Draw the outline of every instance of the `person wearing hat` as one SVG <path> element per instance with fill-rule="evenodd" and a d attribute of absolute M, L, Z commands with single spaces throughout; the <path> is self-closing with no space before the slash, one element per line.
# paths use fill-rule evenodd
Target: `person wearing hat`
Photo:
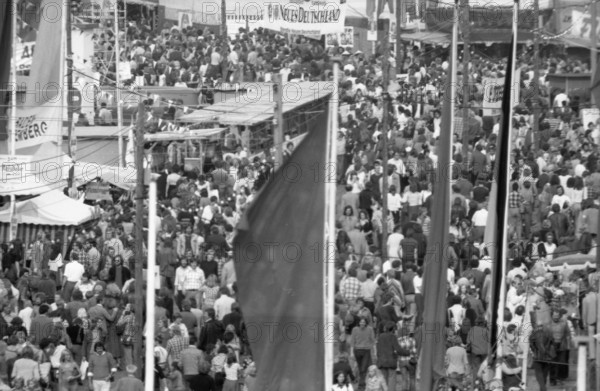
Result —
<path fill-rule="evenodd" d="M 136 378 L 137 367 L 132 364 L 126 367 L 127 376 L 124 377 L 118 380 L 115 385 L 114 391 L 144 391 L 144 383 L 140 379 Z"/>

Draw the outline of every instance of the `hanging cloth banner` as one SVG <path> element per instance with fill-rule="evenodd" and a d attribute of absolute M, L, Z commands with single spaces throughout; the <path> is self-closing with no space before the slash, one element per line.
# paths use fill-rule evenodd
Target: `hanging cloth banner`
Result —
<path fill-rule="evenodd" d="M 263 17 L 256 22 L 257 27 L 262 27 L 277 31 L 281 33 L 319 35 L 344 32 L 344 25 L 347 5 L 345 0 L 338 0 L 325 2 L 318 0 L 312 0 L 300 2 L 296 0 L 283 0 L 276 2 L 265 2 L 259 5 L 262 9 L 263 13 Z"/>
<path fill-rule="evenodd" d="M 16 149 L 26 148 L 48 142 L 58 142 L 59 138 L 62 134 L 62 126 L 61 107 L 51 103 L 28 109 L 17 109 L 16 132 Z"/>

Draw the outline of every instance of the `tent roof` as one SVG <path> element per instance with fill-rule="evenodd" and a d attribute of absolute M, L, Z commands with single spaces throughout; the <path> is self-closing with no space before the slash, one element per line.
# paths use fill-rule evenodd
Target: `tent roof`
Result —
<path fill-rule="evenodd" d="M 444 33 L 432 31 L 433 32 L 426 31 L 421 32 L 407 33 L 400 35 L 400 39 L 406 41 L 416 41 L 433 44 L 450 44 L 450 39 L 448 35 Z"/>
<path fill-rule="evenodd" d="M 226 128 L 211 128 L 207 129 L 196 129 L 181 133 L 179 132 L 163 132 L 152 134 L 144 134 L 144 141 L 163 141 L 186 140 L 194 140 L 208 138 L 219 134 L 226 130 Z"/>
<path fill-rule="evenodd" d="M 251 126 L 268 120 L 273 117 L 275 103 L 273 97 L 273 83 L 241 83 L 240 89 L 245 91 L 234 93 L 223 101 L 180 117 L 179 121 L 188 123 L 217 122 L 223 125 L 244 125 Z M 333 91 L 333 86 L 327 82 L 300 82 L 296 83 L 288 82 L 283 85 L 283 110 L 284 114 L 293 110 L 303 105 L 325 97 Z"/>
<path fill-rule="evenodd" d="M 75 167 L 74 176 L 79 185 L 86 184 L 99 177 L 103 181 L 118 187 L 129 191 L 135 189 L 137 177 L 137 172 L 136 168 L 132 166 L 122 167 L 104 165 L 88 162 L 79 162 Z"/>
<path fill-rule="evenodd" d="M 39 196 L 16 204 L 16 216 L 20 224 L 29 224 L 59 226 L 68 225 L 78 225 L 94 219 L 94 209 L 89 206 L 65 196 L 61 191 L 53 190 Z M 8 209 L 5 209 L 0 212 L 0 222 L 10 222 L 10 213 Z"/>

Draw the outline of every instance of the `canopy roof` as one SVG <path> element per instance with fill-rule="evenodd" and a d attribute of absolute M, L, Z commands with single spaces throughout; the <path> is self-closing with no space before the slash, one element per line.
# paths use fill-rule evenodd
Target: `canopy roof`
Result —
<path fill-rule="evenodd" d="M 241 92 L 232 92 L 230 97 L 225 98 L 225 100 L 183 116 L 179 118 L 180 122 L 192 123 L 211 122 L 217 122 L 223 125 L 244 125 L 251 126 L 269 120 L 273 117 L 275 102 L 273 96 L 273 83 L 241 83 L 240 88 Z M 283 114 L 289 112 L 314 101 L 325 97 L 333 91 L 333 84 L 326 82 L 300 82 L 296 83 L 288 82 L 283 85 Z"/>
<path fill-rule="evenodd" d="M 70 225 L 79 225 L 94 219 L 94 208 L 65 196 L 61 191 L 53 190 L 34 198 L 16 203 L 16 214 L 19 224 L 29 224 L 59 226 Z M 0 222 L 6 223 L 10 222 L 10 210 L 7 208 L 0 211 Z"/>
<path fill-rule="evenodd" d="M 226 130 L 226 128 L 211 128 L 207 129 L 197 129 L 191 130 L 184 132 L 163 132 L 152 134 L 144 134 L 144 141 L 165 141 L 188 140 L 195 140 L 208 138 L 219 134 Z"/>
<path fill-rule="evenodd" d="M 121 167 L 104 165 L 88 162 L 78 162 L 74 171 L 74 176 L 79 185 L 86 184 L 98 178 L 105 182 L 109 183 L 120 188 L 131 191 L 135 189 L 137 178 L 137 169 L 133 166 Z"/>

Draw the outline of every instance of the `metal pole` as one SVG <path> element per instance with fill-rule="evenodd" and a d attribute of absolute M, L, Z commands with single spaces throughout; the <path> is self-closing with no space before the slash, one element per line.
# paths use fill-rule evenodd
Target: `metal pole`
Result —
<path fill-rule="evenodd" d="M 591 37 L 592 45 L 590 53 L 591 57 L 591 73 L 592 77 L 595 77 L 597 65 L 597 60 L 598 52 L 597 54 L 598 42 L 597 32 L 598 28 L 598 23 L 597 19 L 598 17 L 597 0 L 593 0 L 591 4 L 591 28 Z M 591 94 L 591 100 L 592 104 L 596 104 L 594 97 L 594 94 Z"/>
<path fill-rule="evenodd" d="M 468 157 L 470 140 L 469 129 L 469 103 L 470 99 L 469 74 L 470 52 L 469 40 L 470 36 L 469 4 L 467 0 L 461 0 L 461 8 L 462 24 L 461 22 L 463 41 L 463 89 L 462 93 L 463 97 L 462 101 L 463 109 L 462 147 L 463 165 L 466 171 L 468 169 Z"/>
<path fill-rule="evenodd" d="M 118 158 L 119 160 L 118 167 L 125 167 L 123 148 L 123 137 L 122 133 L 123 125 L 123 115 L 121 97 L 121 84 L 119 68 L 120 66 L 120 41 L 119 12 L 118 1 L 115 1 L 114 18 L 115 48 L 115 69 L 116 73 L 115 78 L 115 99 L 117 107 L 117 116 L 118 138 Z"/>
<path fill-rule="evenodd" d="M 275 154 L 275 167 L 277 168 L 281 166 L 283 162 L 283 89 L 282 74 L 275 74 L 273 77 L 274 81 L 273 88 L 275 104 L 273 130 L 274 134 Z"/>
<path fill-rule="evenodd" d="M 17 112 L 17 4 L 16 0 L 11 4 L 13 5 L 11 18 L 12 51 L 11 72 L 11 109 L 9 137 L 8 143 L 9 147 L 9 155 L 13 157 L 16 153 L 16 134 Z M 14 194 L 10 194 L 10 219 L 9 240 L 11 241 L 17 237 L 18 221 L 16 218 L 16 198 Z"/>
<path fill-rule="evenodd" d="M 541 31 L 543 24 L 543 18 L 539 12 L 539 0 L 535 0 L 534 5 L 534 13 L 538 24 L 534 36 L 534 57 L 533 61 L 534 65 L 534 74 L 532 84 L 534 98 L 532 104 L 533 102 L 533 145 L 534 151 L 537 151 L 539 141 L 539 121 L 541 105 L 540 106 L 539 87 L 539 82 L 540 76 L 539 72 L 540 64 L 540 43 Z"/>
<path fill-rule="evenodd" d="M 156 183 L 153 179 L 149 185 L 149 207 L 148 226 L 149 230 L 148 235 L 148 258 L 147 277 L 146 316 L 147 321 L 146 332 L 145 361 L 145 387 L 146 391 L 154 391 L 154 338 L 155 332 L 154 328 L 155 306 L 155 279 L 158 274 L 156 271 L 156 242 L 157 228 L 156 224 L 157 208 L 157 187 Z"/>
<path fill-rule="evenodd" d="M 579 344 L 578 349 L 577 384 L 577 391 L 587 391 L 587 347 L 585 344 Z"/>
<path fill-rule="evenodd" d="M 137 175 L 136 192 L 136 221 L 135 225 L 136 231 L 136 251 L 135 255 L 136 259 L 135 274 L 135 290 L 136 298 L 135 309 L 136 325 L 140 328 L 144 323 L 144 318 L 143 314 L 145 302 L 144 295 L 144 284 L 143 277 L 144 255 L 143 251 L 144 237 L 143 225 L 144 195 L 144 169 L 143 165 L 144 151 L 144 138 L 143 131 L 145 119 L 145 110 L 144 105 L 141 101 L 138 106 L 138 114 L 136 132 L 136 154 L 135 158 Z M 142 333 L 138 333 L 134 346 L 134 355 L 138 369 L 140 375 L 144 360 L 142 352 Z"/>
<path fill-rule="evenodd" d="M 221 0 L 221 27 L 222 33 L 224 40 L 224 45 L 228 44 L 227 43 L 227 33 L 226 4 L 226 0 Z M 226 52 L 222 54 L 225 56 Z M 226 47 L 225 45 L 224 48 Z"/>
<path fill-rule="evenodd" d="M 66 53 L 67 75 L 67 101 L 68 131 L 68 154 L 74 162 L 76 158 L 76 138 L 74 130 L 74 123 L 73 119 L 74 113 L 73 100 L 74 96 L 73 89 L 73 68 L 74 64 L 72 54 L 72 19 L 71 0 L 66 0 L 66 27 L 65 31 L 66 37 Z M 73 186 L 74 169 L 70 169 L 69 174 L 68 186 L 70 190 Z"/>
<path fill-rule="evenodd" d="M 388 225 L 387 221 L 388 213 L 388 204 L 387 200 L 388 194 L 388 147 L 387 143 L 389 122 L 389 95 L 388 91 L 390 71 L 389 50 L 389 27 L 390 19 L 383 19 L 384 30 L 382 67 L 383 85 L 382 101 L 383 107 L 382 136 L 382 163 L 383 167 L 382 186 L 381 192 L 382 198 L 382 230 L 381 251 L 384 260 L 388 258 L 387 249 Z M 396 190 L 400 193 L 400 188 Z"/>
<path fill-rule="evenodd" d="M 402 6 L 402 0 L 397 0 L 396 5 L 395 13 L 396 19 L 396 32 L 395 30 L 396 38 L 396 75 L 402 74 L 403 62 L 403 54 L 401 57 L 402 49 L 402 42 L 400 38 L 401 26 L 403 19 L 404 14 Z"/>
<path fill-rule="evenodd" d="M 334 314 L 335 298 L 335 249 L 336 231 L 335 227 L 336 213 L 336 176 L 324 178 L 326 190 L 326 201 L 325 203 L 327 212 L 325 232 L 326 238 L 324 253 L 325 258 L 323 263 L 327 284 L 327 290 L 325 296 L 325 312 L 324 316 L 325 322 L 325 338 L 328 338 L 330 328 L 336 327 Z M 335 167 L 337 159 L 338 104 L 339 96 L 332 95 L 329 102 L 329 127 L 327 136 L 328 156 L 328 166 L 324 171 L 328 176 L 330 172 L 329 167 Z M 332 341 L 325 339 L 325 384 L 333 384 L 333 378 L 334 348 Z M 339 79 L 339 64 L 334 61 L 333 68 L 334 83 L 337 84 Z"/>

